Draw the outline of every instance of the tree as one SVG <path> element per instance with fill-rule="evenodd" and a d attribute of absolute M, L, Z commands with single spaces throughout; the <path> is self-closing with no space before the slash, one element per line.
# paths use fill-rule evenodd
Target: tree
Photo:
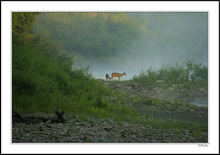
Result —
<path fill-rule="evenodd" d="M 33 32 L 32 30 L 33 24 L 33 22 L 35 18 L 35 16 L 41 14 L 37 12 L 13 12 L 12 15 L 12 32 L 15 33 L 21 34 L 23 33 L 27 33 L 29 34 Z"/>

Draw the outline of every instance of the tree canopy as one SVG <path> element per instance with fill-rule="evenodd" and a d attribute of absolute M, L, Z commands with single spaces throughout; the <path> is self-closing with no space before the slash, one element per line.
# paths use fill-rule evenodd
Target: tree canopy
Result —
<path fill-rule="evenodd" d="M 62 43 L 63 49 L 72 55 L 76 56 L 80 55 L 86 58 L 107 58 L 115 57 L 121 54 L 121 50 L 125 50 L 128 49 L 132 42 L 138 38 L 140 33 L 147 33 L 146 26 L 147 22 L 145 21 L 141 22 L 128 17 L 126 13 L 108 13 L 106 12 L 102 13 L 98 13 L 94 12 L 90 13 L 84 12 L 86 13 L 42 13 L 37 19 L 35 23 L 35 33 L 38 34 L 39 33 L 50 36 L 54 40 Z"/>
<path fill-rule="evenodd" d="M 35 16 L 41 14 L 37 12 L 12 12 L 12 31 L 20 34 L 23 33 L 31 33 L 33 32 L 32 27 L 33 29 L 33 22 L 35 18 Z"/>

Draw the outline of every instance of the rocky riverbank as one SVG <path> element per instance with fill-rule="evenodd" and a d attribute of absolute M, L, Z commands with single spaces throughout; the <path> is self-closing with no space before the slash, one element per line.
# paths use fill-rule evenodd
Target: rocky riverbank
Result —
<path fill-rule="evenodd" d="M 186 103 L 189 102 L 197 105 L 198 106 L 208 106 L 208 92 L 207 88 L 192 86 L 192 88 L 186 88 L 181 84 L 172 85 L 166 88 L 164 88 L 164 84 L 157 84 L 159 85 L 153 88 L 143 87 L 137 84 L 132 84 L 124 82 L 119 83 L 115 84 L 117 83 L 110 81 L 103 81 L 104 85 L 107 87 L 113 88 L 114 90 L 118 90 L 121 92 L 129 93 L 131 95 L 137 95 L 142 96 L 148 98 L 155 98 L 164 100 L 168 100 L 174 102 L 178 100 L 180 101 L 180 100 Z"/>
<path fill-rule="evenodd" d="M 28 122 L 24 123 L 13 123 L 12 132 L 12 142 L 15 143 L 203 143 L 207 142 L 207 133 L 203 132 L 199 133 L 203 137 L 196 137 L 193 132 L 186 130 L 175 130 L 155 129 L 150 126 L 137 124 L 132 124 L 124 122 L 118 122 L 111 119 L 103 119 L 85 116 L 68 116 L 68 120 L 64 123 L 51 123 L 50 121 L 43 123 L 33 123 Z"/>
<path fill-rule="evenodd" d="M 12 143 L 208 143 L 208 132 L 205 130 L 201 130 L 194 131 L 193 129 L 181 128 L 175 126 L 171 129 L 166 129 L 162 127 L 154 127 L 149 122 L 149 121 L 144 124 L 139 123 L 118 121 L 108 118 L 101 118 L 82 115 L 65 115 L 65 123 L 51 123 L 50 120 L 44 123 L 43 122 L 30 120 L 25 121 L 13 120 L 12 127 Z M 110 103 L 115 104 L 123 104 L 139 113 L 141 118 L 154 121 L 160 125 L 160 121 L 165 120 L 171 124 L 175 122 L 180 122 L 178 126 L 186 126 L 192 123 L 207 126 L 208 122 L 208 107 L 204 106 L 200 107 L 185 101 L 198 97 L 201 102 L 207 102 L 207 91 L 204 89 L 197 93 L 191 90 L 185 90 L 180 86 L 172 86 L 172 88 L 166 89 L 157 88 L 153 89 L 142 88 L 134 84 L 127 84 L 118 82 L 106 81 L 101 81 L 106 87 L 111 88 L 116 91 L 118 91 L 117 98 L 111 96 L 107 96 L 103 99 Z M 181 99 L 183 102 L 171 102 L 172 99 Z M 187 94 L 191 94 L 191 98 L 187 98 Z M 157 98 L 166 100 L 165 102 L 162 100 L 158 100 Z"/>

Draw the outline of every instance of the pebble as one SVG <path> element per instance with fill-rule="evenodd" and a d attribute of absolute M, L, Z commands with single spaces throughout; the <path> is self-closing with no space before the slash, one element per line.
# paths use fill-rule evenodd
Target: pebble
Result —
<path fill-rule="evenodd" d="M 88 117 L 88 121 L 81 121 L 77 122 L 79 126 L 74 125 L 71 120 L 66 122 L 62 124 L 54 123 L 51 124 L 51 128 L 46 127 L 44 124 L 36 124 L 20 123 L 13 122 L 13 127 L 16 123 L 16 128 L 12 128 L 12 143 L 74 143 L 164 143 L 168 142 L 179 143 L 206 143 L 208 140 L 208 133 L 203 133 L 205 138 L 201 139 L 197 139 L 193 137 L 191 133 L 186 130 L 180 130 L 178 133 L 180 134 L 173 134 L 175 130 L 168 130 L 156 129 L 152 127 L 138 124 L 131 124 L 123 122 L 116 122 L 110 118 L 109 121 L 103 121 L 103 120 L 91 117 Z M 93 122 L 93 125 L 90 123 Z"/>

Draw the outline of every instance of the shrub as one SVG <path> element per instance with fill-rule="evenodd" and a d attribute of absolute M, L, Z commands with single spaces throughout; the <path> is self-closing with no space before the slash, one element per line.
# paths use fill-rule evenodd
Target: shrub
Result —
<path fill-rule="evenodd" d="M 178 64 L 180 63 L 163 65 L 162 67 L 157 70 L 151 66 L 150 68 L 146 70 L 142 70 L 139 76 L 134 76 L 132 80 L 133 82 L 137 82 L 139 84 L 143 86 L 148 87 L 148 89 L 153 89 L 156 85 L 165 88 L 167 88 L 173 84 L 182 84 L 185 88 L 190 89 L 191 85 L 195 85 L 204 87 L 208 87 L 208 68 L 200 63 L 198 64 L 194 63 L 193 60 L 189 61 L 188 59 L 187 61 L 181 64 L 182 65 Z M 156 81 L 158 80 L 162 80 L 166 81 L 162 84 L 157 84 Z"/>

